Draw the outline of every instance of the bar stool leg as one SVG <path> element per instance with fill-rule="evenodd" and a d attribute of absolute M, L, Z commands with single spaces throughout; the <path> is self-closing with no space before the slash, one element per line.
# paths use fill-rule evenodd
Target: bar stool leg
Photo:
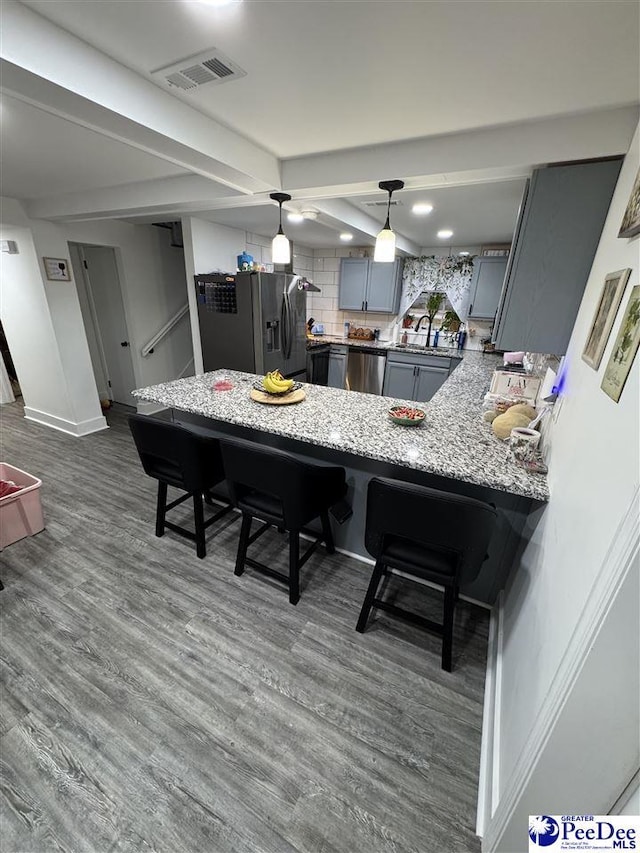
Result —
<path fill-rule="evenodd" d="M 253 517 L 243 512 L 242 519 L 241 529 L 239 538 L 237 555 L 234 573 L 237 576 L 244 574 L 245 562 Z"/>
<path fill-rule="evenodd" d="M 364 633 L 371 609 L 381 580 L 386 571 L 384 563 L 379 558 L 375 565 L 365 597 L 356 628 L 357 632 Z"/>
<path fill-rule="evenodd" d="M 329 555 L 335 553 L 335 547 L 330 522 L 328 512 L 325 511 L 321 514 L 322 534 L 325 544 L 326 551 Z"/>
<path fill-rule="evenodd" d="M 452 672 L 452 649 L 454 616 L 456 595 L 454 585 L 446 585 L 444 592 L 444 608 L 443 629 L 442 652 L 442 669 L 448 672 Z"/>
<path fill-rule="evenodd" d="M 203 558 L 206 556 L 205 533 L 204 516 L 203 497 L 201 493 L 195 491 L 193 498 L 196 542 L 196 550 L 198 558 Z"/>
<path fill-rule="evenodd" d="M 299 590 L 299 535 L 298 531 L 289 531 L 289 602 L 294 605 L 298 603 L 300 597 Z"/>
<path fill-rule="evenodd" d="M 163 537 L 165 530 L 166 501 L 167 495 L 167 484 L 158 480 L 157 506 L 155 535 L 158 537 Z"/>

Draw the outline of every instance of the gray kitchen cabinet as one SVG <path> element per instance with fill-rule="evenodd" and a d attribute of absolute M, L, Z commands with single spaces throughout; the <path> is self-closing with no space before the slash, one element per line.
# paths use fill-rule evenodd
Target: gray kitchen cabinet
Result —
<path fill-rule="evenodd" d="M 446 368 L 422 367 L 418 367 L 417 370 L 414 400 L 421 402 L 428 402 L 449 376 L 449 370 Z"/>
<path fill-rule="evenodd" d="M 331 387 L 344 389 L 346 382 L 347 358 L 347 346 L 331 346 L 329 353 L 329 360 L 327 386 Z"/>
<path fill-rule="evenodd" d="M 342 258 L 341 262 L 339 286 L 339 309 L 344 310 L 383 313 L 397 313 L 401 294 L 402 260 L 398 259 L 393 263 L 377 263 L 367 258 Z"/>
<path fill-rule="evenodd" d="M 388 361 L 386 367 L 383 388 L 383 396 L 394 397 L 399 399 L 414 400 L 415 380 L 415 365 L 400 363 L 393 363 Z"/>
<path fill-rule="evenodd" d="M 342 258 L 340 266 L 339 295 L 339 308 L 343 310 L 360 311 L 364 310 L 364 306 L 367 288 L 369 262 L 367 258 Z"/>
<path fill-rule="evenodd" d="M 452 369 L 452 364 L 457 365 L 457 361 L 444 356 L 434 356 L 410 353 L 388 353 L 383 390 L 383 395 L 396 398 L 423 402 L 427 402 L 447 379 Z"/>
<path fill-rule="evenodd" d="M 498 349 L 531 351 L 561 355 L 565 353 L 621 166 L 621 159 L 615 159 L 535 169 L 520 213 L 495 324 L 493 339 Z"/>
<path fill-rule="evenodd" d="M 479 257 L 474 260 L 473 271 L 470 288 L 470 298 L 468 315 L 469 319 L 484 319 L 493 320 L 497 311 L 504 281 L 508 257 Z"/>

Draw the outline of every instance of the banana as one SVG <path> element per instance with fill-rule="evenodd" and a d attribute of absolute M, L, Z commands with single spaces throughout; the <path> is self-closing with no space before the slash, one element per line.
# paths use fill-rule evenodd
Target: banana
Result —
<path fill-rule="evenodd" d="M 294 384 L 292 380 L 283 378 L 279 370 L 268 373 L 263 380 L 263 385 L 266 390 L 271 393 L 283 393 L 290 390 Z"/>

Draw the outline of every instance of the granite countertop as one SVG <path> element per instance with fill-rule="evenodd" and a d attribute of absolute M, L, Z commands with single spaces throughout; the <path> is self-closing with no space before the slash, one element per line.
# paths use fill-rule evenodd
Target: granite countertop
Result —
<path fill-rule="evenodd" d="M 351 338 L 347 339 L 343 337 L 325 335 L 307 339 L 307 349 L 311 350 L 319 346 L 336 345 L 351 347 L 365 347 L 383 350 L 387 352 L 404 352 L 433 355 L 444 357 L 460 359 L 468 350 L 459 350 L 454 347 L 426 347 L 418 345 L 401 345 L 390 341 L 362 340 Z"/>
<path fill-rule="evenodd" d="M 268 406 L 251 401 L 249 394 L 256 375 L 223 370 L 132 391 L 134 397 L 191 413 L 388 463 L 407 467 L 546 502 L 549 494 L 546 475 L 530 473 L 507 459 L 507 445 L 493 437 L 490 425 L 483 421 L 481 404 L 494 370 L 501 362 L 496 356 L 469 351 L 430 402 L 422 405 L 426 412 L 425 422 L 417 429 L 395 425 L 388 417 L 388 409 L 396 403 L 419 404 L 378 396 L 307 384 L 305 402 L 289 406 Z M 234 386 L 230 391 L 212 391 L 213 382 L 222 376 L 230 378 Z"/>

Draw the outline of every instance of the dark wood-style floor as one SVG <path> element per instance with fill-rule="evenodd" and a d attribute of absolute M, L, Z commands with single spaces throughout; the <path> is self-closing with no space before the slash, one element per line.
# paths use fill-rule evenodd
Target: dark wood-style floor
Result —
<path fill-rule="evenodd" d="M 339 554 L 328 556 L 321 549 L 302 570 L 302 601 L 292 608 L 282 587 L 250 570 L 240 579 L 233 575 L 238 516 L 226 517 L 223 530 L 209 529 L 208 557 L 199 561 L 191 544 L 170 533 L 160 540 L 153 536 L 155 483 L 142 474 L 122 411 L 110 414 L 111 429 L 80 440 L 24 420 L 19 403 L 2 407 L 2 458 L 41 478 L 46 531 L 8 547 L 1 555 L 2 609 L 1 848 L 3 852 L 210 851 L 341 853 L 479 851 L 474 832 L 488 617 L 485 611 L 462 603 L 457 616 L 453 675 L 440 670 L 439 640 L 379 613 L 364 636 L 353 630 L 371 569 Z M 426 608 L 424 591 L 393 579 L 387 592 L 401 603 Z M 282 563 L 282 540 L 274 531 L 259 541 L 262 560 Z"/>

